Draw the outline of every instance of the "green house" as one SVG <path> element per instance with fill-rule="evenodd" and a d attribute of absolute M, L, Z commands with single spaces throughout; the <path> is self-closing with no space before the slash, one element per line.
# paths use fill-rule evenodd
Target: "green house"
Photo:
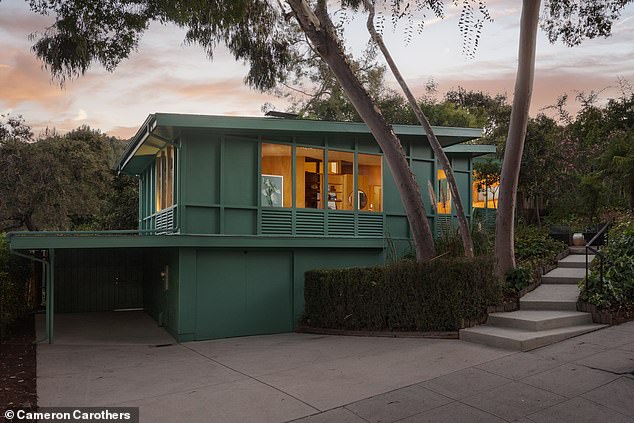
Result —
<path fill-rule="evenodd" d="M 303 314 L 303 273 L 309 269 L 379 265 L 410 251 L 409 227 L 397 189 L 379 148 L 365 124 L 273 118 L 188 115 L 157 113 L 149 116 L 129 144 L 118 165 L 118 171 L 139 177 L 139 228 L 133 231 L 38 233 L 23 232 L 10 234 L 11 250 L 45 262 L 47 270 L 47 309 L 49 341 L 53 340 L 54 313 L 143 308 L 179 341 L 197 340 L 292 331 Z M 436 161 L 421 127 L 397 125 L 393 128 L 401 140 L 409 162 L 419 184 L 432 228 L 444 228 L 451 222 L 451 199 Z M 491 152 L 489 147 L 460 144 L 482 135 L 479 129 L 437 127 L 435 131 L 452 162 L 464 203 L 472 204 L 472 157 Z"/>

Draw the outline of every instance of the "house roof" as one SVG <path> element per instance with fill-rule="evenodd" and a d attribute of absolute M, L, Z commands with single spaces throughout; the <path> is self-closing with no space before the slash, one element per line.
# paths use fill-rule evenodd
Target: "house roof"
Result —
<path fill-rule="evenodd" d="M 455 154 L 466 154 L 472 157 L 482 156 L 492 154 L 496 152 L 496 145 L 485 145 L 463 144 L 458 144 L 447 147 L 443 149 L 446 153 Z"/>
<path fill-rule="evenodd" d="M 227 132 L 238 135 L 261 135 L 265 134 L 269 136 L 277 134 L 302 133 L 311 136 L 328 134 L 371 135 L 369 128 L 364 123 L 327 121 L 298 119 L 289 119 L 269 117 L 248 117 L 155 113 L 148 117 L 128 145 L 119 161 L 117 169 L 129 173 L 137 173 L 142 169 L 130 162 L 135 158 L 153 156 L 161 149 L 167 145 L 174 142 L 182 131 L 188 129 L 204 129 Z M 440 142 L 444 147 L 464 142 L 482 136 L 482 130 L 478 128 L 432 127 Z M 393 125 L 394 132 L 400 136 L 409 136 L 420 137 L 422 142 L 427 142 L 424 130 L 419 125 Z"/>

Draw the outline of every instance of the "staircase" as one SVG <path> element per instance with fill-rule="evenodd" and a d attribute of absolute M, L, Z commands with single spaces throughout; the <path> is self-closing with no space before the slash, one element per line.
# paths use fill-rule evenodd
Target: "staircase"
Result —
<path fill-rule="evenodd" d="M 593 324 L 591 314 L 576 311 L 576 305 L 579 294 L 578 282 L 585 277 L 585 250 L 571 248 L 569 255 L 558 262 L 558 267 L 541 277 L 542 285 L 520 298 L 520 311 L 489 314 L 486 325 L 460 330 L 460 339 L 496 347 L 523 351 L 527 351 L 605 327 L 605 325 Z M 589 256 L 589 261 L 593 260 L 595 256 Z"/>

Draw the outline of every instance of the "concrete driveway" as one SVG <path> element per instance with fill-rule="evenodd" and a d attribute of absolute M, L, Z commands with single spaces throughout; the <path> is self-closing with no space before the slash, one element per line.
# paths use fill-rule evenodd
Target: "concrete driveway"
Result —
<path fill-rule="evenodd" d="M 502 422 L 506 421 L 539 422 L 634 422 L 634 327 L 634 322 L 579 337 L 526 353 L 518 353 L 452 340 L 373 338 L 290 334 L 250 337 L 160 346 L 150 345 L 38 345 L 38 384 L 39 406 L 139 406 L 141 422 L 281 422 L 299 419 L 303 422 L 433 422 Z"/>

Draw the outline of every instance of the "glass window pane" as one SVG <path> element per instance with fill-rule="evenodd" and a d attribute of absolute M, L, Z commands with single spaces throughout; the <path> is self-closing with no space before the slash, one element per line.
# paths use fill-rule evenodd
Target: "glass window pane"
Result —
<path fill-rule="evenodd" d="M 382 200 L 382 157 L 378 155 L 362 154 L 358 154 L 358 191 L 357 198 L 359 210 L 377 212 L 383 211 Z"/>
<path fill-rule="evenodd" d="M 174 202 L 173 194 L 174 180 L 174 147 L 170 145 L 167 149 L 167 168 L 166 172 L 167 176 L 166 187 L 166 206 L 169 207 L 173 206 Z"/>
<path fill-rule="evenodd" d="M 355 196 L 353 195 L 354 187 L 354 154 L 350 152 L 343 152 L 328 150 L 328 191 L 327 208 L 333 210 L 354 210 Z"/>
<path fill-rule="evenodd" d="M 161 191 L 162 184 L 162 180 L 161 153 L 159 152 L 156 159 L 155 173 L 155 177 L 156 183 L 155 181 L 156 204 L 156 212 L 162 210 L 162 189 Z"/>
<path fill-rule="evenodd" d="M 451 193 L 448 186 L 446 176 L 443 170 L 439 169 L 437 172 L 438 184 L 438 203 L 437 212 L 440 214 L 451 214 Z"/>
<path fill-rule="evenodd" d="M 323 149 L 296 147 L 296 208 L 324 208 L 324 193 L 322 188 L 324 181 L 323 169 L 324 159 L 324 153 Z"/>
<path fill-rule="evenodd" d="M 292 207 L 292 151 L 291 146 L 278 144 L 267 144 L 263 143 L 262 146 L 261 205 L 264 207 Z"/>
<path fill-rule="evenodd" d="M 167 157 L 166 150 L 161 151 L 161 177 L 162 181 L 161 192 L 161 208 L 163 209 L 167 208 L 167 182 L 168 178 L 167 171 Z"/>

